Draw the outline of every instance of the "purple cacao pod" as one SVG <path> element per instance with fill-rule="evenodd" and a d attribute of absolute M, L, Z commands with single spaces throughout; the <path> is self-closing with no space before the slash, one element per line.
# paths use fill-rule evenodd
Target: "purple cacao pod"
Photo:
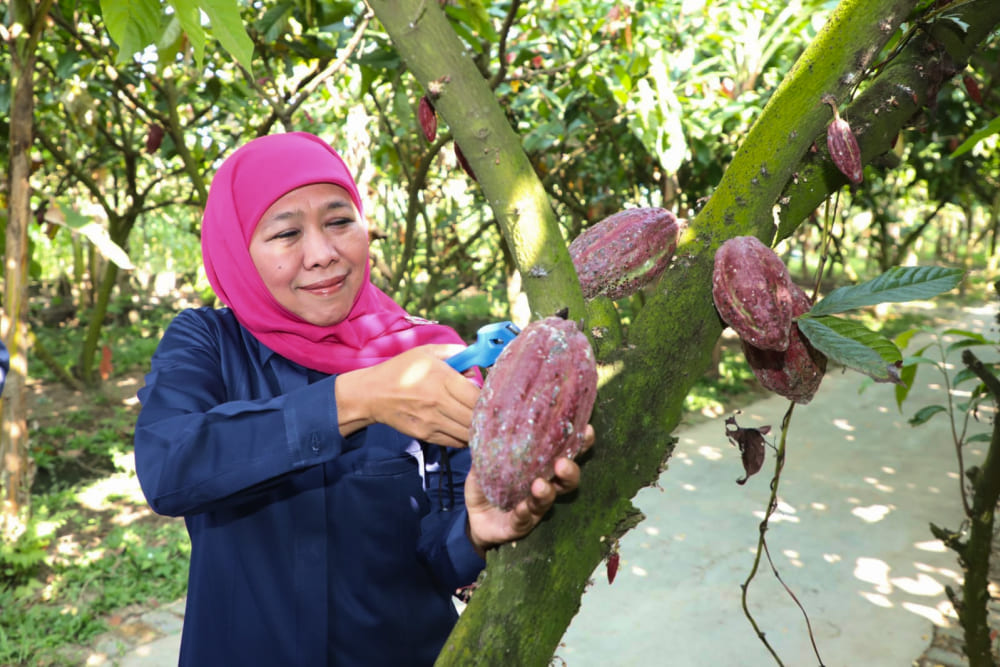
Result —
<path fill-rule="evenodd" d="M 754 236 L 741 236 L 726 240 L 715 254 L 713 276 L 713 300 L 722 320 L 736 332 L 742 340 L 757 348 L 768 350 L 782 351 L 788 347 L 793 314 L 792 281 L 786 266 L 773 251 Z"/>
<path fill-rule="evenodd" d="M 802 405 L 809 403 L 819 388 L 827 366 L 827 359 L 820 351 L 816 350 L 799 330 L 796 324 L 791 323 L 788 347 L 784 351 L 762 350 L 743 341 L 742 346 L 745 357 L 758 382 L 768 390 Z M 793 302 L 793 318 L 809 311 L 812 305 L 808 296 L 796 285 L 792 284 Z"/>
<path fill-rule="evenodd" d="M 834 117 L 827 129 L 827 144 L 832 160 L 839 171 L 845 175 L 852 184 L 860 184 L 863 179 L 863 167 L 859 145 L 852 129 L 847 121 L 841 118 L 834 98 L 829 95 L 824 95 L 822 101 L 830 106 Z"/>
<path fill-rule="evenodd" d="M 590 299 L 600 295 L 615 299 L 623 298 L 654 282 L 665 270 L 673 257 L 679 235 L 686 223 L 676 218 L 672 212 L 661 208 L 650 207 L 624 210 L 607 217 L 585 230 L 570 243 L 569 249 L 585 298 Z"/>
<path fill-rule="evenodd" d="M 424 136 L 428 142 L 432 142 L 436 139 L 437 133 L 437 121 L 436 112 L 429 98 L 426 95 L 421 97 L 418 106 L 418 121 Z"/>
<path fill-rule="evenodd" d="M 165 132 L 164 127 L 158 124 L 154 124 L 149 127 L 146 138 L 145 145 L 146 153 L 152 154 L 158 150 L 162 142 Z"/>
<path fill-rule="evenodd" d="M 852 184 L 860 184 L 863 179 L 863 168 L 859 145 L 850 125 L 843 118 L 836 117 L 827 130 L 827 142 L 831 157 L 835 165 L 848 179 Z"/>
<path fill-rule="evenodd" d="M 596 398 L 597 384 L 596 361 L 588 339 L 573 322 L 556 317 L 530 322 L 503 351 L 488 374 L 473 413 L 469 446 L 471 450 L 473 469 L 487 499 L 496 506 L 508 511 L 530 495 L 530 485 L 536 477 L 552 478 L 555 459 L 565 456 L 573 457 L 583 448 L 585 431 Z"/>

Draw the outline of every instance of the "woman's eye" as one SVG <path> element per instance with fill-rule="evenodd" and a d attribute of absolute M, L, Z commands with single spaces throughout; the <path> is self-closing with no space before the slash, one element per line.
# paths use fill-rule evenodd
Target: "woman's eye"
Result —
<path fill-rule="evenodd" d="M 294 238 L 298 234 L 298 230 L 284 230 L 286 231 L 279 232 L 272 237 L 274 240 L 289 239 Z"/>
<path fill-rule="evenodd" d="M 327 226 L 332 226 L 336 227 L 348 225 L 354 221 L 349 218 L 336 218 L 338 219 L 333 219 L 327 222 Z"/>

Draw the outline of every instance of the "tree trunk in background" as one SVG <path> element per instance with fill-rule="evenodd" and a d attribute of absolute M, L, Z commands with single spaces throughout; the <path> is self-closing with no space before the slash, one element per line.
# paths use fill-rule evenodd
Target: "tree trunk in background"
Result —
<path fill-rule="evenodd" d="M 11 5 L 14 22 L 10 27 L 8 49 L 12 59 L 11 72 L 12 96 L 9 137 L 10 148 L 8 217 L 6 233 L 6 253 L 4 267 L 3 314 L 0 320 L 0 333 L 10 352 L 11 364 L 0 414 L 0 518 L 4 534 L 18 533 L 20 521 L 29 508 L 31 475 L 28 447 L 26 392 L 28 339 L 25 318 L 27 307 L 28 241 L 27 230 L 31 220 L 30 152 L 33 141 L 33 93 L 35 50 L 53 0 L 43 0 L 37 4 L 26 0 L 14 0 Z"/>

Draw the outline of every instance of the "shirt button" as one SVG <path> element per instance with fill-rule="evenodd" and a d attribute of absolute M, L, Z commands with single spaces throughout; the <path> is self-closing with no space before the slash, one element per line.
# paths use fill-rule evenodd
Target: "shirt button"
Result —
<path fill-rule="evenodd" d="M 318 435 L 314 433 L 310 438 L 311 445 L 311 449 L 315 454 L 319 454 L 320 450 L 320 440 Z"/>

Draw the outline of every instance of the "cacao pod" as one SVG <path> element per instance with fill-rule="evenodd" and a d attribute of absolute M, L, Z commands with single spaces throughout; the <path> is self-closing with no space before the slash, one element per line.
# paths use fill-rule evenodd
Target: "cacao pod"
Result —
<path fill-rule="evenodd" d="M 614 549 L 608 556 L 606 562 L 606 572 L 609 585 L 613 584 L 620 564 L 620 555 L 618 551 Z"/>
<path fill-rule="evenodd" d="M 474 181 L 478 182 L 478 181 L 471 167 L 457 143 L 454 143 L 454 152 L 456 160 L 459 165 L 466 174 L 468 176 Z"/>
<path fill-rule="evenodd" d="M 839 112 L 832 97 L 826 95 L 823 101 L 832 107 L 834 118 L 827 130 L 827 143 L 831 158 L 835 165 L 848 179 L 852 184 L 860 184 L 863 179 L 863 168 L 860 150 L 857 140 L 849 124 L 839 116 Z"/>
<path fill-rule="evenodd" d="M 977 80 L 971 75 L 967 74 L 963 76 L 963 83 L 969 97 L 977 105 L 982 106 L 982 92 Z"/>
<path fill-rule="evenodd" d="M 473 469 L 486 498 L 495 506 L 508 511 L 530 495 L 530 487 L 535 477 L 552 478 L 555 459 L 565 456 L 573 457 L 582 449 L 586 429 L 596 396 L 597 386 L 596 361 L 588 339 L 573 322 L 557 317 L 549 317 L 527 324 L 517 337 L 507 345 L 488 374 L 473 413 L 469 442 Z"/>
<path fill-rule="evenodd" d="M 790 328 L 789 343 L 785 351 L 762 350 L 743 341 L 742 346 L 745 357 L 758 382 L 767 389 L 799 404 L 806 404 L 810 402 L 821 384 L 827 365 L 827 359 L 822 353 L 814 348 L 805 336 L 801 333 L 793 321 Z M 796 317 L 809 311 L 812 305 L 810 299 L 801 288 L 793 284 L 793 316 Z"/>
<path fill-rule="evenodd" d="M 788 347 L 793 307 L 791 288 L 793 284 L 787 268 L 777 255 L 754 236 L 741 236 L 726 240 L 716 253 L 714 259 L 712 296 L 721 319 L 736 332 L 742 340 L 760 349 L 782 351 Z"/>
<path fill-rule="evenodd" d="M 164 128 L 158 124 L 154 124 L 149 127 L 145 143 L 145 149 L 147 153 L 151 154 L 157 151 L 161 144 L 165 133 Z"/>
<path fill-rule="evenodd" d="M 432 142 L 435 140 L 437 131 L 437 119 L 435 110 L 427 95 L 421 97 L 418 106 L 418 122 L 425 137 L 428 142 Z"/>
<path fill-rule="evenodd" d="M 655 281 L 668 267 L 676 249 L 678 237 L 686 223 L 676 218 L 672 212 L 661 208 L 650 207 L 624 210 L 607 217 L 585 230 L 570 243 L 569 250 L 585 298 L 591 299 L 601 295 L 614 299 L 627 297 Z"/>

